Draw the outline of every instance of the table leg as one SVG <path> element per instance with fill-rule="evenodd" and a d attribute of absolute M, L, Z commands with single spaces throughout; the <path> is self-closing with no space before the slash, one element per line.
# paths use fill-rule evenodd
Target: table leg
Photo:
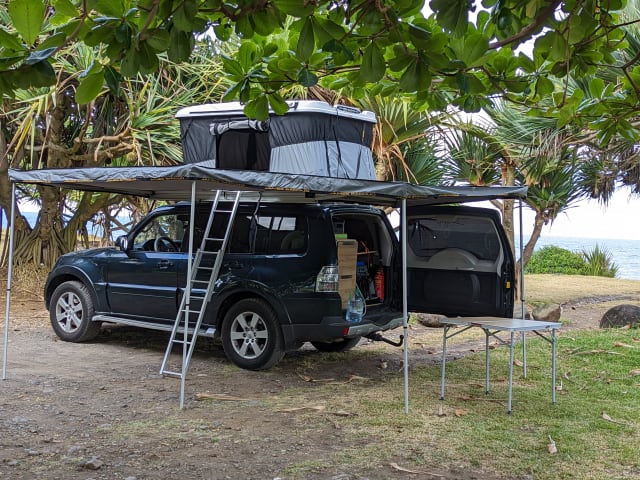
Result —
<path fill-rule="evenodd" d="M 489 373 L 490 369 L 489 350 L 489 332 L 486 330 L 484 330 L 485 334 L 485 394 L 489 394 L 490 387 L 489 386 Z"/>
<path fill-rule="evenodd" d="M 508 392 L 508 414 L 510 414 L 512 409 L 512 391 L 513 373 L 514 351 L 514 332 L 512 331 L 510 335 L 510 354 L 509 369 Z"/>
<path fill-rule="evenodd" d="M 556 402 L 556 346 L 556 342 L 555 329 L 551 329 L 551 338 L 552 360 L 552 403 L 555 404 Z"/>
<path fill-rule="evenodd" d="M 441 384 L 441 395 L 439 399 L 444 400 L 445 379 L 446 359 L 446 350 L 447 334 L 450 327 L 444 326 L 443 329 L 443 346 L 442 361 Z"/>
<path fill-rule="evenodd" d="M 526 338 L 524 330 L 520 333 L 522 334 L 523 352 L 523 375 L 525 379 L 527 376 L 527 363 L 526 342 Z"/>

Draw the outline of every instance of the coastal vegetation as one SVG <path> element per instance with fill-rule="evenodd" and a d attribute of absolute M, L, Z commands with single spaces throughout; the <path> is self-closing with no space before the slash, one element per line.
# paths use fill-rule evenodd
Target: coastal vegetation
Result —
<path fill-rule="evenodd" d="M 584 249 L 578 252 L 552 245 L 546 246 L 535 252 L 526 266 L 525 273 L 534 274 L 554 274 L 583 275 L 609 277 L 614 278 L 618 271 L 618 267 L 613 260 L 611 252 L 605 248 L 601 248 L 597 243 L 594 248 L 590 250 Z"/>

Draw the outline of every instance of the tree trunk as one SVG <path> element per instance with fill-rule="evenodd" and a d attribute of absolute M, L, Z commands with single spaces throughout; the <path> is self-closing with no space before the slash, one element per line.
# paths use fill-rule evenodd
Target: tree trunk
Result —
<path fill-rule="evenodd" d="M 516 275 L 518 288 L 517 291 L 517 295 L 518 299 L 523 299 L 523 287 L 520 283 L 521 273 L 522 270 L 527 264 L 533 254 L 535 246 L 541 235 L 542 229 L 545 223 L 545 217 L 542 212 L 536 211 L 534 222 L 534 227 L 530 238 L 523 248 L 523 257 L 516 262 Z"/>

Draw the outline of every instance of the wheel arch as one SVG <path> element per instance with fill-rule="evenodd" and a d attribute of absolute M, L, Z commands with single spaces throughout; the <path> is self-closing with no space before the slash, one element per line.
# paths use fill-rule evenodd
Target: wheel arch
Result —
<path fill-rule="evenodd" d="M 94 285 L 90 278 L 81 270 L 70 268 L 65 268 L 56 273 L 56 275 L 48 279 L 45 287 L 44 300 L 47 311 L 50 307 L 50 303 L 53 293 L 58 286 L 68 281 L 76 281 L 83 284 L 87 288 L 96 309 L 99 304 L 97 294 L 95 290 Z"/>

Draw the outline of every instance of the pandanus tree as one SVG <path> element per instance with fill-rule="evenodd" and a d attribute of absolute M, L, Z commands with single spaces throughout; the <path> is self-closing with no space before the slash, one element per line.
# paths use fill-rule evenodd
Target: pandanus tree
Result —
<path fill-rule="evenodd" d="M 178 124 L 174 117 L 177 106 L 218 100 L 227 87 L 220 72 L 220 62 L 211 60 L 218 54 L 204 42 L 191 64 L 177 65 L 165 60 L 161 61 L 157 74 L 119 80 L 104 78 L 89 86 L 98 90 L 89 95 L 87 83 L 82 81 L 101 60 L 101 51 L 75 43 L 54 67 L 59 71 L 56 85 L 20 90 L 14 99 L 5 99 L 2 108 L 2 128 L 0 132 L 0 206 L 8 213 L 10 209 L 10 192 L 7 168 L 76 168 L 115 165 L 168 165 L 182 161 Z M 121 204 L 123 197 L 102 193 L 70 193 L 50 186 L 19 192 L 19 196 L 26 195 L 39 202 L 40 210 L 35 226 L 31 227 L 21 215 L 16 222 L 15 262 L 50 266 L 59 255 L 75 248 L 79 233 L 86 231 L 86 223 L 99 212 L 109 213 L 111 207 Z"/>

